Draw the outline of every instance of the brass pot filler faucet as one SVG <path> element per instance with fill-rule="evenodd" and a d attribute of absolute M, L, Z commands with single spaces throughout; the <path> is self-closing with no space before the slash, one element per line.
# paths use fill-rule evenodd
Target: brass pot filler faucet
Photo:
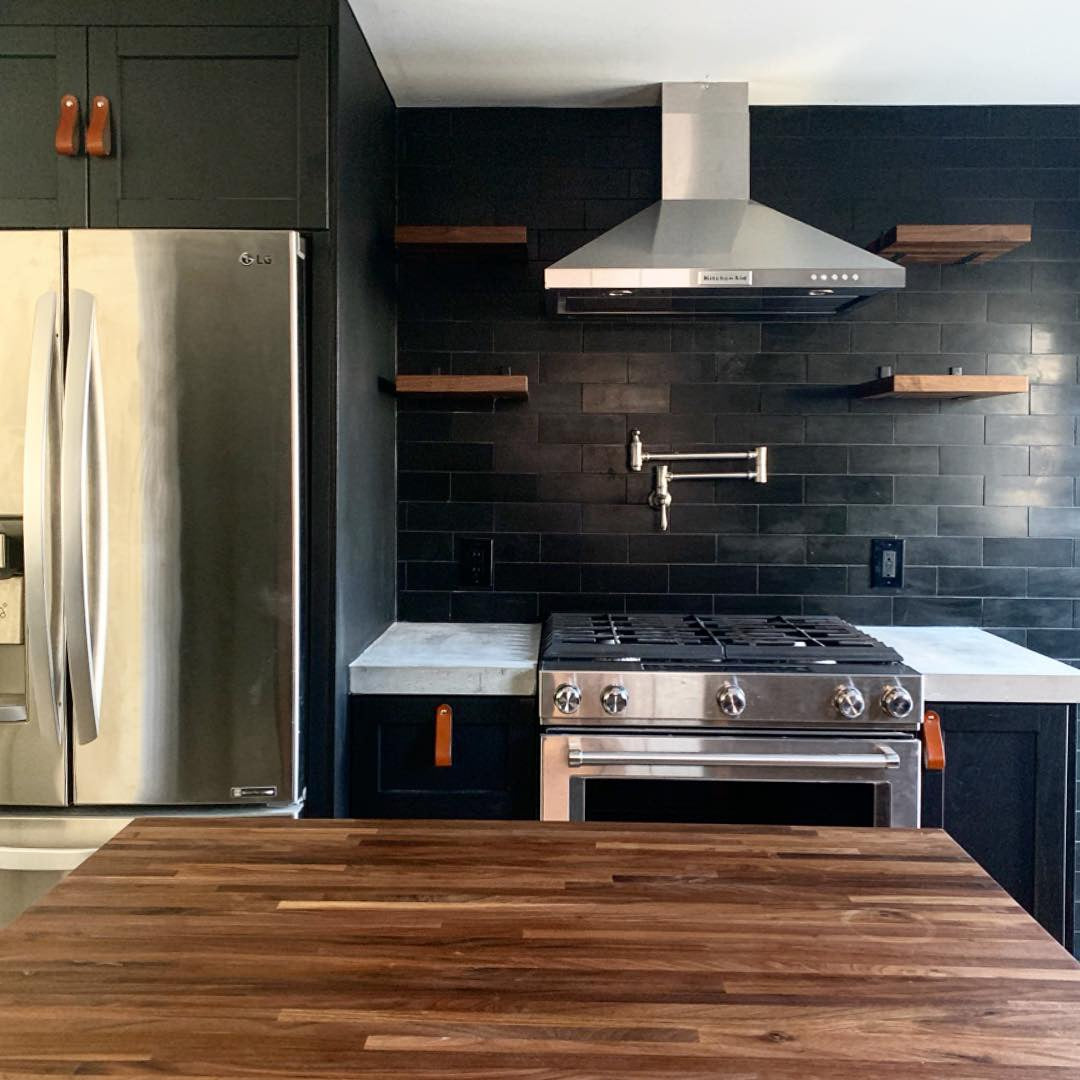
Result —
<path fill-rule="evenodd" d="M 768 481 L 767 462 L 767 446 L 762 446 L 746 451 L 687 453 L 650 453 L 645 450 L 639 429 L 631 430 L 629 446 L 629 469 L 639 473 L 645 463 L 655 462 L 653 489 L 648 498 L 649 505 L 660 513 L 660 531 L 667 531 L 669 526 L 669 509 L 673 501 L 669 488 L 671 483 L 678 480 L 711 480 L 748 479 L 762 484 Z M 711 461 L 715 460 L 732 460 L 753 462 L 753 467 L 745 471 L 676 473 L 672 472 L 668 462 L 685 461 Z"/>

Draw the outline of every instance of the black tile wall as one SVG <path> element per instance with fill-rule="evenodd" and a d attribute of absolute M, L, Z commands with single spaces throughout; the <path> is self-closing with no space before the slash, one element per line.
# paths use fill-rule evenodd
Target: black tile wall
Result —
<path fill-rule="evenodd" d="M 829 322 L 775 324 L 659 321 L 560 321 L 546 316 L 542 267 L 659 197 L 660 132 L 658 110 L 408 109 L 400 112 L 399 221 L 416 224 L 526 224 L 530 256 L 523 261 L 407 259 L 399 264 L 401 371 L 516 372 L 530 376 L 529 401 L 399 408 L 401 619 L 534 620 L 555 609 L 832 613 L 866 623 L 974 625 L 1080 666 L 1080 446 L 1076 419 L 1080 411 L 1080 107 L 781 108 L 752 109 L 752 189 L 757 199 L 863 246 L 897 222 L 1033 222 L 1034 243 L 989 264 L 911 268 L 906 291 L 880 296 Z M 648 445 L 680 449 L 770 445 L 772 482 L 677 486 L 670 535 L 657 535 L 645 476 L 627 475 L 624 444 L 635 426 Z M 1025 373 L 1033 381 L 1029 394 L 958 401 L 859 400 L 849 385 L 873 377 L 883 363 L 903 372 Z M 463 534 L 496 539 L 493 590 L 458 590 L 453 540 Z M 891 593 L 869 587 L 869 543 L 876 534 L 908 538 L 905 588 Z"/>
<path fill-rule="evenodd" d="M 443 408 L 402 403 L 399 418 L 401 617 L 527 619 L 574 607 L 662 609 L 829 611 L 876 621 L 975 623 L 1080 664 L 1079 635 L 1043 631 L 1072 629 L 1080 535 L 1077 353 L 1080 349 L 1080 108 L 818 108 L 752 109 L 754 196 L 863 245 L 896 222 L 1032 221 L 1034 244 L 987 265 L 913 268 L 904 292 L 882 295 L 832 321 L 767 324 L 696 321 L 560 321 L 546 316 L 542 286 L 543 265 L 654 200 L 659 188 L 659 117 L 656 110 L 402 110 L 399 220 L 435 224 L 522 223 L 529 227 L 529 258 L 521 261 L 408 259 L 400 264 L 400 369 L 409 371 L 520 372 L 531 376 L 531 399 Z M 625 441 L 632 426 L 652 445 L 682 449 L 769 444 L 774 476 L 767 487 L 735 482 L 677 487 L 670 535 L 660 537 L 644 500 L 649 477 L 626 474 Z M 962 401 L 864 401 L 851 397 L 850 384 L 874 376 L 881 363 L 902 371 L 1023 373 L 1033 380 L 1029 395 Z M 900 593 L 873 591 L 868 582 L 869 539 L 878 534 L 908 537 L 908 577 Z M 497 537 L 493 590 L 456 589 L 454 537 Z"/>

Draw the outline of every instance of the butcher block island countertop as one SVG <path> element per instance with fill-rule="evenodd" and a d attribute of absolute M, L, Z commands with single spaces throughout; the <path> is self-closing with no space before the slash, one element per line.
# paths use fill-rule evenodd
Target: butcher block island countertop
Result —
<path fill-rule="evenodd" d="M 945 834 L 935 831 L 548 823 L 136 820 L 0 936 L 0 1077 L 47 1076 L 340 1078 L 362 1076 L 468 1080 L 639 1077 L 817 1080 L 1060 1078 L 1080 1076 L 1080 967 Z"/>

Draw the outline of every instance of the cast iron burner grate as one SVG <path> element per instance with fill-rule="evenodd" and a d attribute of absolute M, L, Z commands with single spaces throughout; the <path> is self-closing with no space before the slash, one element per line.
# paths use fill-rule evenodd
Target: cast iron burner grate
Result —
<path fill-rule="evenodd" d="M 666 662 L 673 665 L 734 663 L 765 664 L 782 668 L 817 663 L 901 663 L 901 658 L 894 650 L 840 618 L 829 616 L 714 616 L 627 614 L 556 614 L 546 621 L 541 656 L 546 663 L 631 658 Z"/>

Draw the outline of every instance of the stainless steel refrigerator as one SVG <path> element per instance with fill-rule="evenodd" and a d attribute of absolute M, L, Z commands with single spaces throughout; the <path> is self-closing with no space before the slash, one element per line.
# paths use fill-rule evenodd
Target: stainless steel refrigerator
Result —
<path fill-rule="evenodd" d="M 74 817 L 105 807 L 291 807 L 298 802 L 299 505 L 300 493 L 299 384 L 303 245 L 295 232 L 183 230 L 0 231 L 0 850 L 6 815 L 51 811 Z"/>

